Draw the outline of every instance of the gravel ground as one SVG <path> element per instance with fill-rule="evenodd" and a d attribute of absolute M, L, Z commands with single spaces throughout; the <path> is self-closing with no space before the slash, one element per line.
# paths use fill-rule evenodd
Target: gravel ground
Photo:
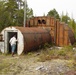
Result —
<path fill-rule="evenodd" d="M 76 75 L 72 70 L 73 70 L 72 67 L 70 67 L 67 65 L 71 62 L 67 60 L 56 59 L 48 60 L 50 61 L 40 62 L 38 61 L 39 55 L 34 54 L 30 55 L 26 54 L 28 55 L 24 55 L 20 56 L 15 55 L 15 57 L 13 57 L 10 55 L 5 56 L 7 55 L 2 55 L 1 53 L 0 58 L 0 75 Z M 71 72 L 70 74 L 68 73 Z"/>

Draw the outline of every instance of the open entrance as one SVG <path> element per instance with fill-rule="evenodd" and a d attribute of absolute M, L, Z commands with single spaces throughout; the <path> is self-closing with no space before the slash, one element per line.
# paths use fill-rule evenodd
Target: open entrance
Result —
<path fill-rule="evenodd" d="M 10 38 L 14 36 L 15 34 L 16 36 L 16 40 L 17 38 L 17 32 L 8 32 L 8 34 L 7 39 L 8 37 L 7 41 L 7 45 L 8 53 L 11 53 L 11 46 L 9 42 Z M 16 44 L 15 55 L 17 52 L 17 42 Z"/>

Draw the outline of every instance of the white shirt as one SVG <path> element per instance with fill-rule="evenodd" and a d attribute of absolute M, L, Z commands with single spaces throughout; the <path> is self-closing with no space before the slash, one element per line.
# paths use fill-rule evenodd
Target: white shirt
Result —
<path fill-rule="evenodd" d="M 12 37 L 9 42 L 10 42 L 11 46 L 14 44 L 16 44 L 16 40 L 17 41 L 15 37 Z"/>

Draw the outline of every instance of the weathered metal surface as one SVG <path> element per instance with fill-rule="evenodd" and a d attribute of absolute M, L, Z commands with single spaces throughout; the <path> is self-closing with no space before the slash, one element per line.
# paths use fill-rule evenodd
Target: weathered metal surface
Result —
<path fill-rule="evenodd" d="M 29 21 L 30 25 L 27 26 L 29 27 L 46 27 L 44 28 L 48 30 L 50 34 L 52 39 L 52 43 L 55 43 L 56 46 L 63 46 L 71 44 L 73 44 L 75 41 L 74 33 L 73 33 L 72 29 L 68 28 L 70 27 L 64 23 L 59 21 L 59 20 L 52 17 L 47 16 L 49 17 L 47 17 L 43 16 L 45 17 L 41 16 L 43 17 L 38 16 L 40 17 L 34 17 L 32 20 L 32 17 Z M 32 23 L 32 26 L 31 25 Z"/>
<path fill-rule="evenodd" d="M 51 40 L 49 32 L 47 30 L 40 28 L 30 27 L 32 28 L 25 27 L 27 28 L 21 27 L 15 27 L 20 30 L 23 35 L 24 39 L 24 52 L 31 51 L 29 50 L 34 50 L 34 49 L 39 47 L 39 46 L 44 44 L 45 43 L 51 42 Z"/>
<path fill-rule="evenodd" d="M 69 26 L 64 23 L 63 23 L 58 20 L 51 17 L 34 17 L 30 19 L 29 20 L 27 23 L 27 27 L 12 27 L 14 28 L 10 27 L 6 29 L 5 28 L 4 30 L 5 33 L 5 30 L 8 31 L 6 30 L 10 31 L 9 30 L 17 31 L 18 35 L 18 42 L 19 40 L 18 47 L 18 52 L 19 56 L 23 51 L 25 52 L 33 50 L 36 50 L 34 49 L 39 47 L 39 46 L 44 44 L 45 43 L 50 42 L 55 43 L 56 46 L 61 46 L 70 45 L 71 44 L 72 45 L 75 41 L 74 33 L 73 32 L 71 28 L 69 28 Z M 4 34 L 6 34 L 4 33 L 2 33 Z M 4 35 L 3 36 L 4 38 Z"/>
<path fill-rule="evenodd" d="M 8 34 L 9 34 L 9 32 L 16 32 L 17 33 L 17 40 L 18 40 L 18 44 L 17 44 L 17 53 L 19 55 L 22 54 L 23 52 L 27 52 L 32 50 L 38 50 L 36 48 L 38 48 L 39 46 L 44 45 L 45 43 L 48 43 L 51 42 L 51 36 L 50 36 L 50 33 L 46 30 L 42 28 L 31 27 L 30 29 L 29 27 L 8 27 L 6 28 L 0 33 L 3 34 L 4 43 L 6 41 L 7 44 L 5 44 L 6 49 L 5 50 L 7 50 L 8 49 L 8 47 L 6 47 L 7 46 L 7 44 L 10 44 L 8 43 L 9 40 L 7 38 L 9 38 Z M 5 52 L 8 52 L 8 51 L 5 51 Z M 7 40 L 6 40 L 7 39 Z"/>
<path fill-rule="evenodd" d="M 56 25 L 55 24 L 55 19 L 53 17 L 49 17 L 48 15 L 48 17 L 44 16 L 45 17 L 36 17 L 30 18 L 27 24 L 27 27 L 48 27 Z"/>
<path fill-rule="evenodd" d="M 69 26 L 62 22 L 62 23 L 58 21 L 57 20 L 56 28 L 57 26 L 56 31 L 56 45 L 58 46 L 62 46 L 71 45 L 69 44 L 73 45 L 75 41 L 75 39 L 74 34 L 72 30 Z"/>

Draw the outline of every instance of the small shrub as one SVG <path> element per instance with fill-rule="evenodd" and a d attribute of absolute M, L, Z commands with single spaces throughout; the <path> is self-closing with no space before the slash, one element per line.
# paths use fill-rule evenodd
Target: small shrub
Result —
<path fill-rule="evenodd" d="M 38 61 L 44 62 L 46 59 L 44 54 L 41 54 L 39 57 Z"/>
<path fill-rule="evenodd" d="M 29 52 L 28 55 L 32 55 L 32 52 Z"/>
<path fill-rule="evenodd" d="M 41 54 L 39 57 L 39 61 L 44 62 L 47 60 L 51 60 L 51 56 L 49 55 Z"/>
<path fill-rule="evenodd" d="M 76 70 L 76 60 L 71 59 L 73 60 L 68 60 L 67 66 L 70 68 L 73 68 L 71 69 Z"/>
<path fill-rule="evenodd" d="M 73 46 L 64 46 L 62 49 L 66 51 L 72 51 L 73 50 Z"/>
<path fill-rule="evenodd" d="M 40 61 L 44 61 L 54 59 L 58 59 L 56 58 L 69 60 L 71 59 L 76 60 L 76 55 L 74 51 L 73 52 L 73 47 L 71 46 L 66 46 L 64 47 L 63 48 L 59 50 L 60 49 L 55 49 L 51 50 L 48 48 L 42 50 L 39 58 L 40 58 Z M 46 48 L 46 45 L 45 46 Z"/>
<path fill-rule="evenodd" d="M 76 42 L 72 45 L 75 47 L 76 47 Z"/>
<path fill-rule="evenodd" d="M 54 56 L 56 52 L 54 51 L 56 50 L 52 50 L 48 52 L 51 56 Z"/>
<path fill-rule="evenodd" d="M 42 45 L 39 45 L 39 49 L 43 48 L 42 47 Z"/>
<path fill-rule="evenodd" d="M 59 56 L 65 56 L 66 55 L 66 51 L 64 50 L 58 50 L 58 52 L 57 52 Z"/>
<path fill-rule="evenodd" d="M 43 46 L 44 49 L 51 47 L 51 44 L 47 43 L 46 42 Z"/>

